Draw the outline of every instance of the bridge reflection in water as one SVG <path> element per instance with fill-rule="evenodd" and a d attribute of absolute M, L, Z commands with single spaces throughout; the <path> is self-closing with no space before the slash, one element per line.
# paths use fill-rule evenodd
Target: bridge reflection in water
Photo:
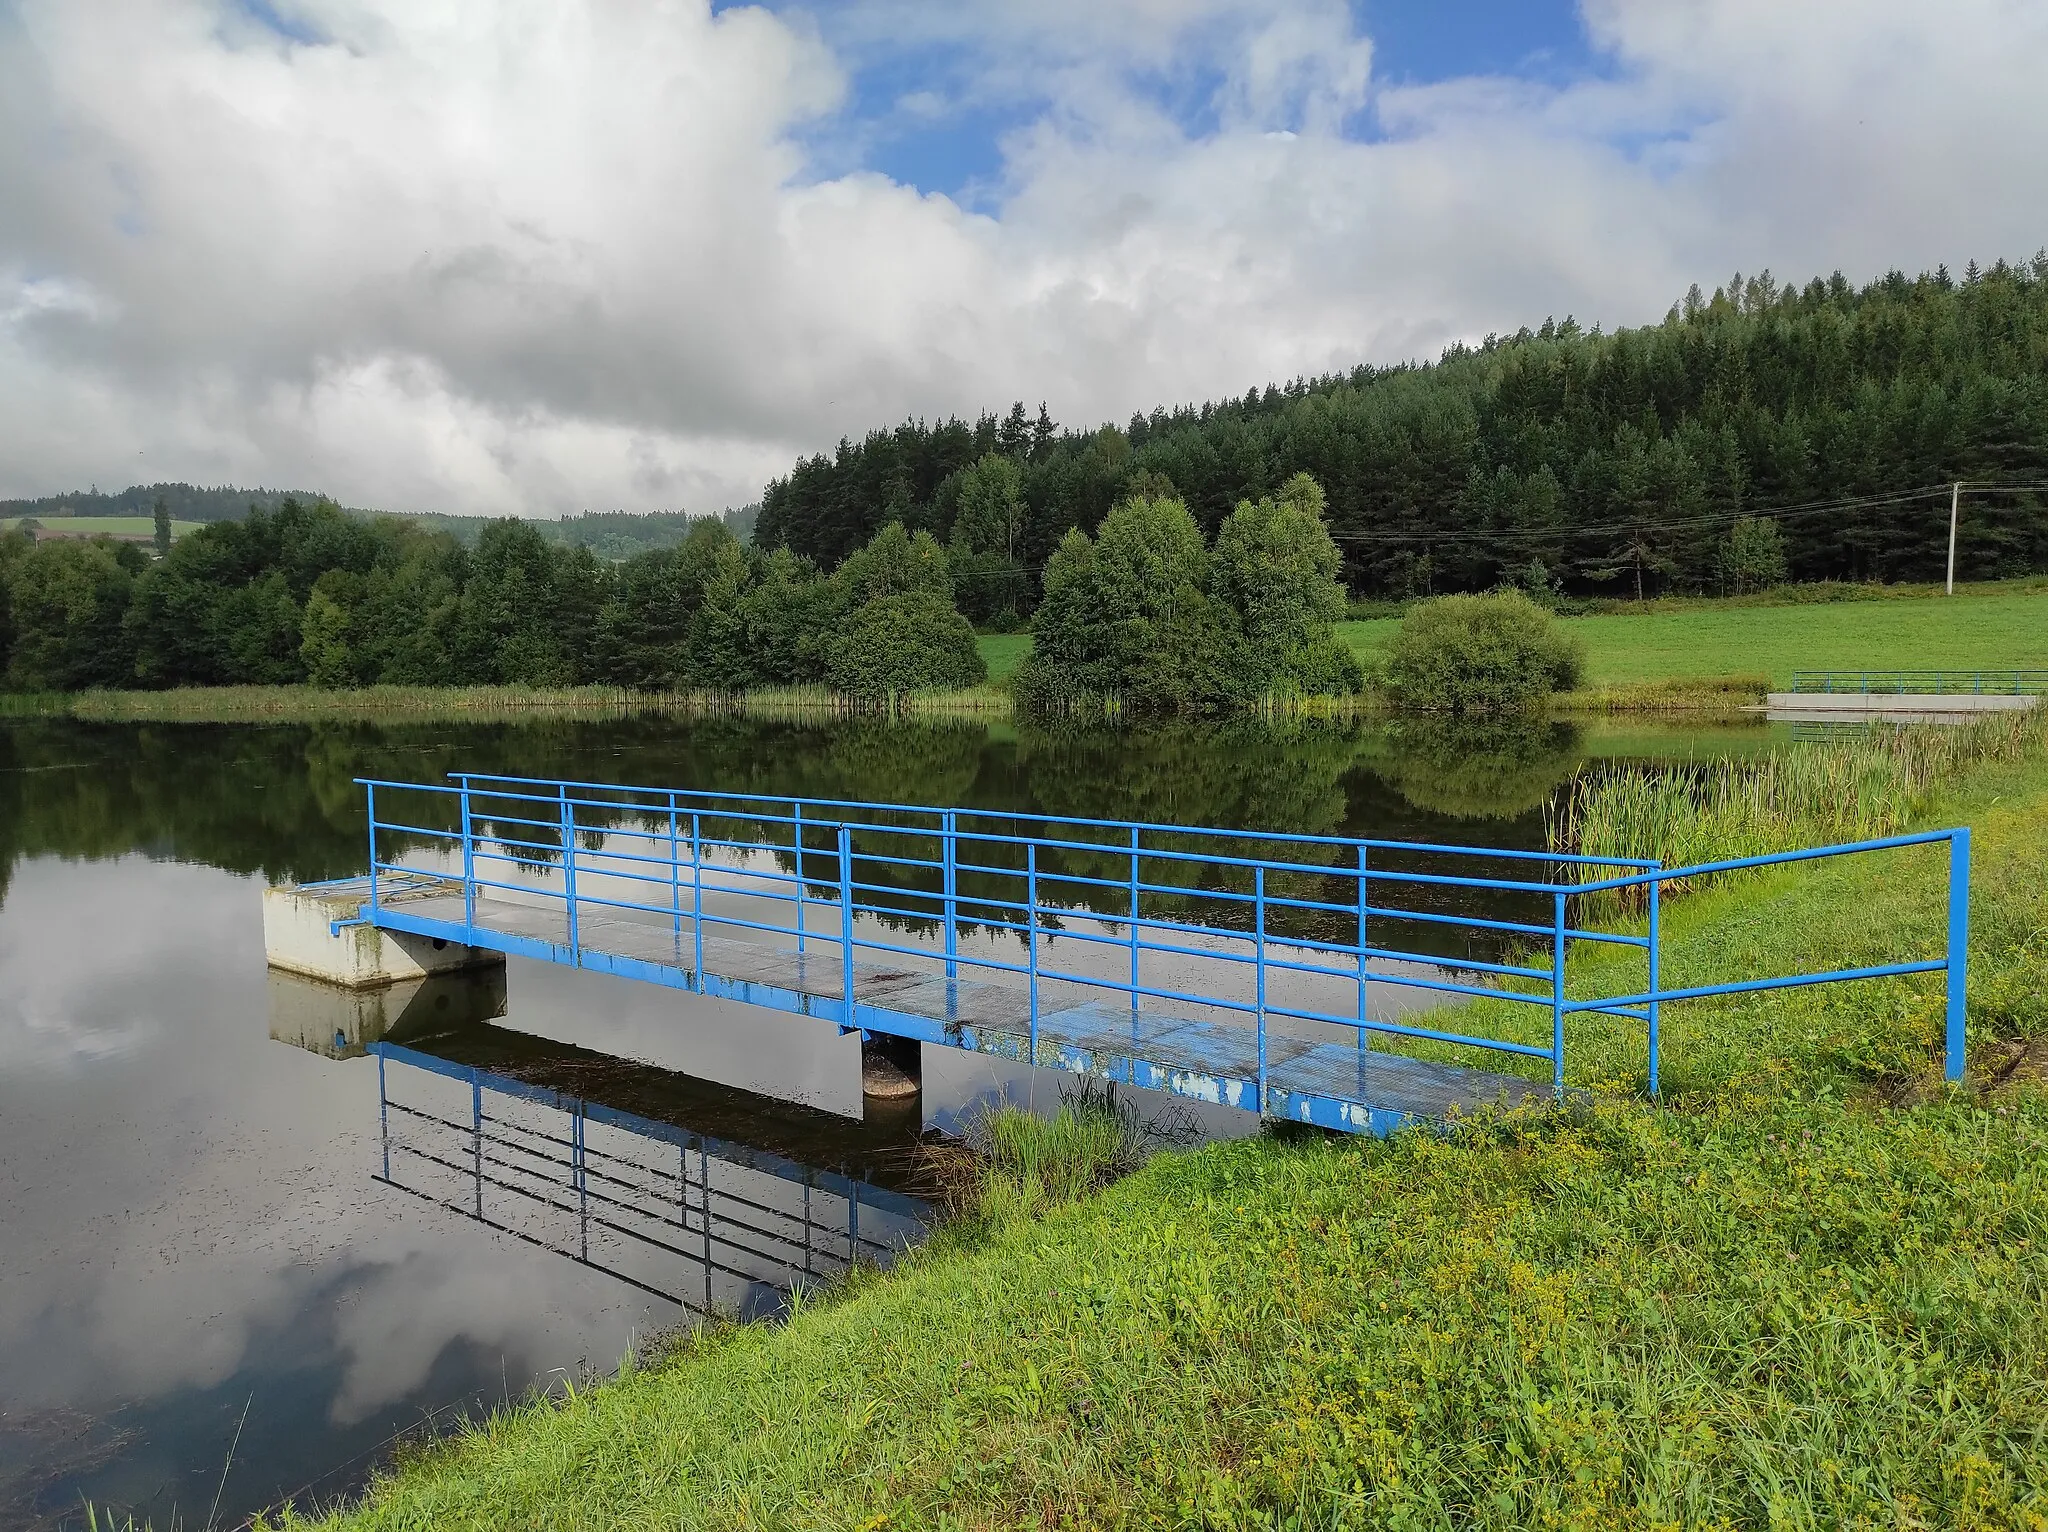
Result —
<path fill-rule="evenodd" d="M 803 1164 L 765 1148 L 703 1133 L 395 1043 L 370 1044 L 379 1066 L 380 1182 L 442 1206 L 499 1232 L 547 1248 L 697 1313 L 756 1311 L 793 1286 L 841 1274 L 855 1261 L 887 1261 L 923 1235 L 931 1208 L 923 1200 L 848 1175 Z"/>
<path fill-rule="evenodd" d="M 268 976 L 272 1038 L 335 1060 L 374 1058 L 377 1070 L 376 1181 L 507 1235 L 601 1271 L 694 1313 L 752 1315 L 777 1308 L 790 1288 L 839 1275 L 853 1261 L 886 1262 L 923 1236 L 936 1210 L 924 1195 L 929 1178 L 915 1103 L 854 1118 L 494 1025 L 508 1010 L 503 969 L 471 969 L 355 992 L 273 969 Z"/>

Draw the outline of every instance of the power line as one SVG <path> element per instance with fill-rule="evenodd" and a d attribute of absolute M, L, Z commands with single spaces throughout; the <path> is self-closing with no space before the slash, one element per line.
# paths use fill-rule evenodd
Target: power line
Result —
<path fill-rule="evenodd" d="M 1855 510 L 1873 510 L 1952 495 L 1958 480 L 1920 489 L 1778 507 L 1760 507 L 1663 521 L 1641 518 L 1590 524 L 1561 523 L 1554 526 L 1402 532 L 1331 532 L 1333 542 L 1356 544 L 1414 542 L 1451 543 L 1550 542 L 1571 538 L 1644 532 L 1667 532 L 1727 525 L 1746 519 L 1788 520 Z M 2048 483 L 1999 483 L 1960 481 L 1962 493 L 2048 493 Z"/>

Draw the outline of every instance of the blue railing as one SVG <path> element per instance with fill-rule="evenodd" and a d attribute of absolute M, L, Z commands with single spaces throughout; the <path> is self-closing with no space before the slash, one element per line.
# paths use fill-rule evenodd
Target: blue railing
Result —
<path fill-rule="evenodd" d="M 679 952 L 687 934 L 692 974 L 704 974 L 706 936 L 791 942 L 799 953 L 821 948 L 843 966 L 841 1025 L 867 1027 L 871 1007 L 854 1004 L 857 953 L 1020 985 L 1028 993 L 1029 1057 L 1038 1059 L 1042 988 L 1058 982 L 1118 998 L 1135 1018 L 1147 1003 L 1202 1007 L 1250 1019 L 1256 1029 L 1259 1103 L 1267 1102 L 1267 1026 L 1278 1019 L 1348 1028 L 1364 1050 L 1370 1033 L 1546 1060 L 1556 1092 L 1565 1089 L 1567 1019 L 1587 1013 L 1629 1020 L 1644 1027 L 1649 1092 L 1658 1092 L 1661 1006 L 1707 996 L 1938 971 L 1947 974 L 1947 1075 L 1961 1077 L 1969 832 L 1960 828 L 1669 870 L 1653 861 L 1038 815 L 460 774 L 448 785 L 361 780 L 370 801 L 371 921 L 390 877 L 460 880 L 465 938 L 478 937 L 477 901 L 504 894 L 562 911 L 570 962 L 582 962 L 584 921 L 603 915 L 671 922 Z M 1678 988 L 1661 985 L 1661 889 L 1678 879 L 1946 842 L 1950 846 L 1947 950 L 1925 960 Z M 1550 1035 L 1543 1045 L 1368 1015 L 1367 982 L 1547 1009 Z M 1566 957 L 1575 944 L 1620 946 L 1644 953 L 1646 982 L 1639 992 L 1589 997 L 1568 994 Z M 1642 930 L 1597 929 L 1580 914 L 1592 898 L 1643 909 Z M 403 841 L 440 851 L 447 871 L 398 861 Z M 385 817 L 378 806 L 400 793 L 431 807 L 408 818 Z M 1466 938 L 1466 956 L 1422 949 L 1423 932 Z M 1059 945 L 1099 955 L 1093 970 L 1057 960 Z M 1200 990 L 1181 977 L 1204 964 L 1225 978 Z M 1525 877 L 1444 868 L 1527 867 Z M 1320 1004 L 1292 991 L 1319 986 Z M 995 938 L 963 947 L 963 932 Z M 936 929 L 937 947 L 915 935 Z"/>
<path fill-rule="evenodd" d="M 1790 690 L 1796 694 L 1909 695 L 2040 695 L 2048 691 L 2048 669 L 1998 669 L 1992 670 L 1936 671 L 1794 671 Z"/>

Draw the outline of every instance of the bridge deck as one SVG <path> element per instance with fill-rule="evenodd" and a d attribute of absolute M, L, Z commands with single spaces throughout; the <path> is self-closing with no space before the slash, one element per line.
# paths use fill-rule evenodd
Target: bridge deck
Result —
<path fill-rule="evenodd" d="M 570 945 L 567 905 L 478 897 L 469 924 L 460 880 L 438 885 L 429 879 L 402 891 L 387 883 L 378 926 L 832 1020 L 842 1025 L 1059 1068 L 1323 1126 L 1383 1135 L 1408 1122 L 1552 1097 L 1549 1082 L 1416 1059 L 1361 1046 L 1348 1029 L 1308 1024 L 1311 1034 L 1347 1036 L 1341 1043 L 1268 1027 L 1265 1036 L 1268 1101 L 1259 1101 L 1258 1034 L 1252 1025 L 1147 1003 L 1135 1008 L 1084 983 L 1041 980 L 1034 1053 L 1031 998 L 1027 986 L 855 960 L 852 1016 L 845 1008 L 845 960 L 836 932 L 815 937 L 807 952 L 788 944 L 704 933 L 702 974 L 693 971 L 698 948 L 687 910 L 676 920 L 649 918 L 579 902 L 575 945 Z"/>

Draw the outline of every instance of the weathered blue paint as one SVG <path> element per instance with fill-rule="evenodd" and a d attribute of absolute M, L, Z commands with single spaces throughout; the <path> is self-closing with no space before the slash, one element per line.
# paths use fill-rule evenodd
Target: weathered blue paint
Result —
<path fill-rule="evenodd" d="M 828 1020 L 847 1031 L 899 1036 L 1091 1073 L 1278 1117 L 1369 1133 L 1472 1106 L 1497 1089 L 1518 1100 L 1527 1077 L 1459 1070 L 1369 1048 L 1371 1035 L 1455 1044 L 1549 1064 L 1548 1095 L 1564 1093 L 1570 1017 L 1595 1013 L 1644 1026 L 1649 1093 L 1658 1093 L 1661 1006 L 1700 997 L 1942 970 L 1948 982 L 1947 1074 L 1962 1074 L 1968 909 L 1968 830 L 1939 831 L 1671 869 L 1646 861 L 1104 821 L 462 775 L 452 785 L 370 782 L 370 921 L 381 926 Z M 1661 982 L 1661 886 L 1670 879 L 1946 842 L 1950 849 L 1947 951 L 1926 960 L 1679 988 Z M 1369 1016 L 1367 982 L 1547 1008 L 1547 1045 Z M 1389 944 L 1381 932 L 1405 921 L 1529 937 L 1549 947 L 1546 964 L 1447 959 Z M 1567 956 L 1586 942 L 1642 950 L 1648 980 L 1642 993 L 1572 997 Z M 1642 889 L 1647 905 L 1642 932 L 1571 924 L 1572 900 Z M 1373 850 L 1434 852 L 1444 863 L 1539 862 L 1543 878 L 1397 870 L 1370 857 Z M 1546 922 L 1416 907 L 1417 892 L 1436 898 L 1522 896 L 1549 905 Z M 386 858 L 379 835 L 460 849 L 460 879 Z M 379 816 L 378 791 L 438 798 L 457 831 Z M 836 897 L 823 901 L 806 884 L 819 854 L 804 843 L 807 831 L 832 833 Z M 961 922 L 1016 940 L 1020 959 L 960 951 Z M 1116 948 L 1115 974 L 1060 966 L 1060 946 Z M 1195 962 L 1242 972 L 1252 995 L 1182 974 Z M 1289 990 L 1341 980 L 1340 1006 L 1312 1006 Z M 1341 1045 L 1273 1032 L 1273 1022 L 1327 1024 Z M 805 915 L 818 902 L 835 904 L 838 928 L 827 937 Z M 560 857 L 559 889 L 521 877 Z M 442 913 L 435 889 L 460 896 L 459 917 Z M 688 885 L 682 880 L 682 814 L 689 814 Z M 1176 904 L 1221 912 L 1206 919 L 1172 913 Z M 1274 920 L 1293 919 L 1305 929 L 1276 936 Z"/>

